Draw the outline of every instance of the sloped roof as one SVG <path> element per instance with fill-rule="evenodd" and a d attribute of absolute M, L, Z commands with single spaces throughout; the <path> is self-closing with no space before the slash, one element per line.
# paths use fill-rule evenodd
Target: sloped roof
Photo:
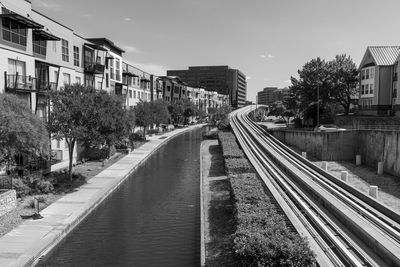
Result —
<path fill-rule="evenodd" d="M 371 46 L 367 48 L 370 52 L 375 61 L 376 65 L 381 66 L 385 66 L 392 65 L 396 62 L 398 57 L 400 53 L 400 46 Z"/>

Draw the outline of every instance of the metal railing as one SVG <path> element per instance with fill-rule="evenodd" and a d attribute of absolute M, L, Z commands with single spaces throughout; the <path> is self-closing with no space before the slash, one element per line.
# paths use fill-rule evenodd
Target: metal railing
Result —
<path fill-rule="evenodd" d="M 89 64 L 85 64 L 85 69 L 84 67 L 85 72 L 89 73 L 98 74 L 103 74 L 105 69 L 105 65 L 98 63 L 87 63 Z"/>
<path fill-rule="evenodd" d="M 25 91 L 25 90 L 30 92 L 33 91 L 43 91 L 56 90 L 58 85 L 54 82 L 50 82 L 46 80 L 40 79 L 35 78 L 31 76 L 25 76 L 17 74 L 7 74 L 5 71 L 6 88 L 9 90 L 20 90 Z"/>

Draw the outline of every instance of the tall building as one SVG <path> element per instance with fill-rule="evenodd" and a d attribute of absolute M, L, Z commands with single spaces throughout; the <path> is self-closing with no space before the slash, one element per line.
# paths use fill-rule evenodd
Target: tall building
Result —
<path fill-rule="evenodd" d="M 192 66 L 185 70 L 167 70 L 167 76 L 177 76 L 191 87 L 200 87 L 204 88 L 208 91 L 215 91 L 220 94 L 229 95 L 231 105 L 235 108 L 239 108 L 244 106 L 246 101 L 246 93 L 247 89 L 246 76 L 240 71 L 236 69 L 232 69 L 227 66 Z"/>
<path fill-rule="evenodd" d="M 276 87 L 267 87 L 262 90 L 264 91 L 259 91 L 257 95 L 257 103 L 259 104 L 266 105 L 270 106 L 271 105 L 276 101 L 275 96 L 276 98 L 276 94 L 275 92 L 279 89 Z"/>

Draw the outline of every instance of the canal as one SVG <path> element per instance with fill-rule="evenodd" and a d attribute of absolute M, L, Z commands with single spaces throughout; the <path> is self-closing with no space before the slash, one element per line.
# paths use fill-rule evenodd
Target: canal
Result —
<path fill-rule="evenodd" d="M 202 129 L 197 129 L 178 136 L 171 140 L 154 154 L 143 164 L 102 204 L 79 225 L 54 251 L 45 261 L 38 266 L 200 266 L 200 240 L 199 165 L 199 153 Z"/>

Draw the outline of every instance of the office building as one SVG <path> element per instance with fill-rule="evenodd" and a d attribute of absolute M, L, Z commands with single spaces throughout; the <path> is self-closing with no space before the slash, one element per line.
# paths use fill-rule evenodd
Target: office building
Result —
<path fill-rule="evenodd" d="M 232 69 L 227 66 L 192 66 L 185 70 L 167 70 L 167 76 L 177 76 L 191 87 L 200 87 L 204 88 L 208 91 L 215 91 L 220 94 L 229 95 L 229 103 L 235 108 L 239 108 L 245 106 L 247 88 L 246 77 L 242 72 L 236 69 Z"/>

